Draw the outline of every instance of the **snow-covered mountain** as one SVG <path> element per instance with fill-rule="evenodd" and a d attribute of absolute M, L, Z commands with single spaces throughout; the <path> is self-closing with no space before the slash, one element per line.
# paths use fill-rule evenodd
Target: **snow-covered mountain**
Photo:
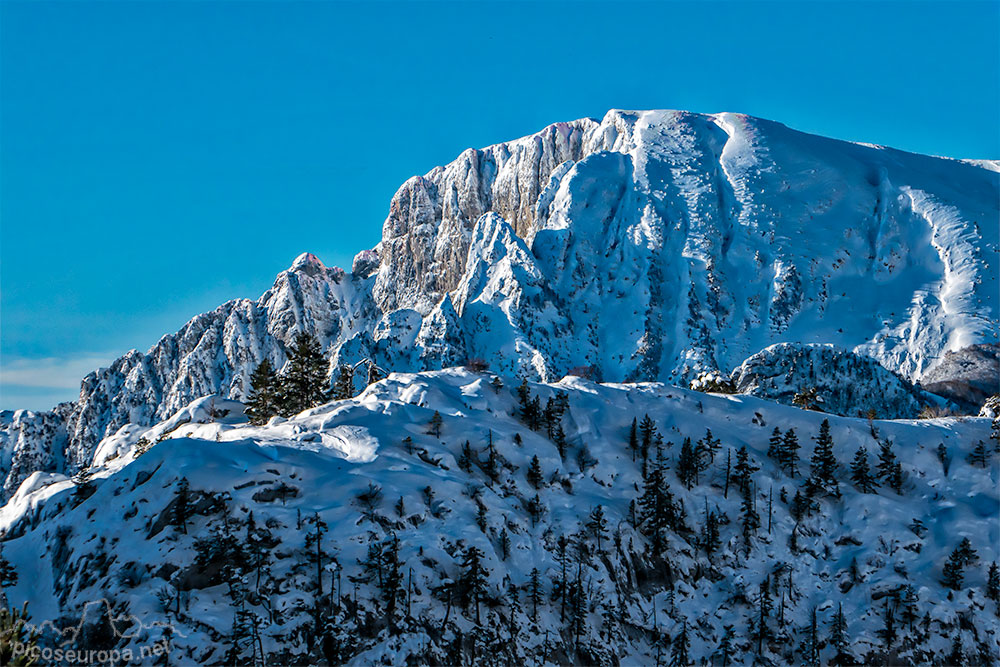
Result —
<path fill-rule="evenodd" d="M 542 405 L 566 405 L 532 428 L 518 417 L 518 390 L 488 375 L 455 370 L 393 375 L 356 396 L 258 427 L 245 424 L 238 403 L 202 398 L 151 429 L 125 428 L 103 441 L 89 481 L 35 472 L 0 512 L 3 552 L 21 578 L 4 592 L 16 604 L 27 599 L 44 646 L 116 651 L 137 658 L 152 646 L 169 646 L 169 664 L 472 664 L 644 664 L 821 664 L 829 664 L 839 652 L 830 623 L 841 609 L 848 625 L 839 651 L 867 664 L 946 664 L 957 640 L 961 654 L 995 664 L 1000 638 L 997 604 L 983 593 L 1000 541 L 998 469 L 988 418 L 887 421 L 828 417 L 841 491 L 816 495 L 813 509 L 797 505 L 824 415 L 753 397 L 703 394 L 662 384 L 601 385 L 577 378 L 527 387 Z M 887 442 L 901 464 L 898 491 L 884 480 L 876 493 L 864 493 L 848 480 L 848 465 L 860 447 L 874 455 Z M 671 492 L 681 519 L 656 548 L 646 516 L 650 488 Z M 796 432 L 802 448 L 797 473 L 767 455 L 773 432 Z M 709 443 L 697 480 L 680 479 L 685 438 Z M 944 564 L 965 537 L 972 547 L 955 590 L 942 586 Z M 649 417 L 648 464 L 630 444 L 631 424 Z M 659 484 L 651 486 L 657 441 L 668 468 Z M 745 493 L 740 491 L 740 448 L 753 467 Z M 470 576 L 472 547 L 479 549 L 479 584 Z M 981 442 L 989 444 L 985 461 L 968 460 Z M 597 507 L 604 513 L 602 529 L 590 522 Z M 707 524 L 716 525 L 717 541 L 705 541 Z M 745 529 L 751 510 L 760 519 L 757 528 Z"/>
<path fill-rule="evenodd" d="M 661 381 L 685 384 L 703 370 L 730 371 L 774 344 L 831 344 L 871 359 L 908 381 L 919 381 L 947 353 L 998 341 L 999 181 L 996 162 L 942 159 L 818 137 L 745 115 L 612 111 L 602 119 L 557 123 L 529 137 L 463 153 L 455 162 L 405 182 L 393 198 L 380 245 L 359 254 L 350 272 L 325 267 L 313 255 L 303 254 L 258 301 L 236 300 L 195 318 L 176 334 L 166 336 L 145 354 L 134 351 L 84 379 L 79 400 L 46 413 L 5 413 L 0 424 L 0 469 L 7 498 L 32 470 L 71 472 L 90 463 L 99 440 L 129 423 L 148 427 L 203 394 L 243 398 L 251 371 L 264 357 L 281 366 L 295 330 L 315 332 L 334 363 L 370 357 L 389 370 L 416 371 L 446 367 L 482 357 L 500 374 L 555 381 L 572 369 L 588 368 L 592 377 L 609 381 Z M 907 414 L 913 406 L 907 402 L 890 413 Z M 860 377 L 858 394 L 870 389 Z"/>

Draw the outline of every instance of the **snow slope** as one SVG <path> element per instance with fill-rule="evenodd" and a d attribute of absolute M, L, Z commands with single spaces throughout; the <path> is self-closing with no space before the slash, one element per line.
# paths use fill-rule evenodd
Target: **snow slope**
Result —
<path fill-rule="evenodd" d="M 1000 496 L 996 456 L 985 469 L 965 462 L 975 443 L 989 439 L 990 421 L 979 418 L 895 422 L 829 417 L 837 459 L 845 465 L 861 445 L 874 453 L 877 438 L 893 440 L 907 477 L 902 496 L 886 489 L 867 495 L 842 482 L 842 498 L 822 497 L 818 511 L 797 525 L 798 548 L 792 551 L 789 501 L 803 481 L 779 470 L 765 455 L 773 428 L 796 429 L 807 460 L 823 415 L 752 397 L 703 394 L 661 384 L 601 385 L 575 378 L 529 388 L 543 400 L 564 393 L 570 406 L 562 421 L 569 444 L 564 458 L 544 432 L 533 432 L 512 415 L 516 398 L 512 386 L 494 387 L 490 376 L 451 370 L 417 374 L 394 374 L 351 400 L 335 402 L 259 428 L 240 423 L 238 405 L 199 401 L 152 430 L 120 433 L 102 443 L 104 463 L 93 468 L 96 491 L 84 500 L 75 499 L 72 481 L 35 473 L 0 511 L 3 551 L 21 577 L 5 594 L 17 605 L 26 599 L 48 645 L 64 641 L 57 631 L 106 606 L 124 621 L 106 639 L 107 646 L 135 650 L 169 637 L 172 663 L 221 661 L 235 620 L 229 588 L 195 565 L 197 542 L 228 527 L 245 550 L 248 520 L 268 528 L 268 566 L 261 580 L 248 571 L 242 612 L 259 627 L 260 646 L 272 662 L 304 663 L 331 657 L 358 665 L 456 661 L 456 650 L 477 651 L 481 664 L 651 664 L 668 661 L 672 641 L 687 627 L 694 661 L 716 654 L 727 628 L 733 629 L 734 664 L 751 664 L 756 648 L 748 629 L 765 575 L 775 592 L 769 623 L 775 638 L 763 644 L 763 660 L 800 665 L 810 611 L 816 608 L 822 630 L 840 605 L 848 618 L 851 650 L 857 658 L 881 651 L 885 606 L 910 587 L 918 595 L 917 618 L 929 615 L 926 635 L 899 619 L 892 650 L 919 665 L 945 654 L 958 633 L 966 651 L 999 652 L 1000 630 L 995 604 L 982 598 L 987 563 L 998 558 Z M 709 558 L 692 535 L 670 534 L 664 561 L 648 554 L 649 541 L 631 526 L 629 504 L 642 490 L 641 468 L 627 448 L 629 425 L 648 413 L 662 433 L 670 487 L 683 503 L 687 523 L 697 534 L 708 510 L 722 514 L 721 550 Z M 581 637 L 574 638 L 552 585 L 560 575 L 558 539 L 576 533 L 594 506 L 603 506 L 610 528 L 599 549 L 593 536 L 585 538 L 583 564 L 570 567 L 587 592 Z M 763 522 L 746 553 L 739 534 L 740 493 L 725 489 L 726 458 L 744 445 L 760 468 L 751 494 Z M 406 570 L 399 605 L 390 619 L 373 575 L 366 582 L 361 564 L 373 545 L 388 545 L 395 536 Z M 482 550 L 489 575 L 479 624 L 472 606 L 448 605 L 447 584 L 460 577 L 462 553 L 471 544 Z M 689 491 L 677 480 L 674 465 L 684 437 L 700 439 L 708 427 L 722 443 L 714 462 Z M 950 595 L 939 583 L 942 565 L 962 537 L 969 537 L 980 558 L 967 568 L 963 589 Z M 329 528 L 320 546 L 330 554 L 321 569 L 326 599 L 317 592 L 309 535 L 317 515 Z M 183 531 L 169 520 L 181 477 L 189 481 L 195 511 Z M 331 639 L 309 646 L 315 600 L 329 600 L 320 623 Z M 545 590 L 534 621 L 525 588 L 537 567 Z M 492 441 L 501 468 L 496 483 L 486 477 L 487 443 Z M 372 483 L 383 493 L 366 519 L 359 499 Z M 524 477 L 534 454 L 540 461 L 544 480 L 536 491 Z M 457 460 L 467 439 L 478 461 L 466 473 Z M 135 460 L 130 448 L 143 436 L 156 445 Z M 244 642 L 240 662 L 257 664 L 261 655 Z M 440 438 L 427 432 L 435 410 L 443 417 Z M 526 507 L 537 492 L 542 511 L 533 522 Z M 948 450 L 948 473 L 936 456 L 939 443 Z M 509 585 L 518 588 L 521 609 L 512 609 Z M 511 614 L 517 627 L 515 647 L 508 640 Z M 478 506 L 485 507 L 485 528 L 477 527 Z M 502 532 L 510 539 L 509 557 L 503 558 Z"/>
<path fill-rule="evenodd" d="M 128 423 L 152 425 L 200 395 L 244 398 L 251 370 L 265 357 L 280 367 L 293 334 L 301 327 L 316 334 L 334 362 L 373 358 L 382 368 L 411 372 L 453 366 L 479 356 L 503 373 L 551 381 L 578 367 L 607 381 L 660 381 L 685 384 L 703 370 L 728 373 L 750 357 L 774 344 L 831 344 L 870 358 L 915 383 L 953 352 L 997 341 L 1000 176 L 993 163 L 944 159 L 818 137 L 746 115 L 612 110 L 602 119 L 556 123 L 529 137 L 463 153 L 454 162 L 407 181 L 392 199 L 379 246 L 359 254 L 350 273 L 327 267 L 306 253 L 258 301 L 230 301 L 164 338 L 145 354 L 134 351 L 84 379 L 79 400 L 48 413 L 6 414 L 0 427 L 0 473 L 6 498 L 32 470 L 72 472 L 91 461 L 98 442 Z M 909 404 L 893 406 L 893 414 L 906 414 Z"/>

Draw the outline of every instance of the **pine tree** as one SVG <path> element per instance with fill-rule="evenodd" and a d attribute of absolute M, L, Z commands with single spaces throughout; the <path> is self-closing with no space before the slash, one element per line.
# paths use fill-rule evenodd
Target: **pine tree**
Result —
<path fill-rule="evenodd" d="M 742 535 L 746 554 L 749 555 L 752 544 L 752 540 L 760 526 L 760 518 L 754 506 L 752 494 L 752 483 L 748 483 L 743 495 L 741 507 L 741 517 Z"/>
<path fill-rule="evenodd" d="M 471 444 L 467 439 L 462 446 L 460 455 L 457 462 L 459 469 L 467 473 L 472 473 L 472 466 L 473 456 L 471 448 Z"/>
<path fill-rule="evenodd" d="M 733 627 L 731 626 L 725 626 L 722 638 L 718 648 L 714 654 L 720 657 L 721 667 L 728 667 L 735 651 L 733 643 L 734 639 Z"/>
<path fill-rule="evenodd" d="M 501 556 L 501 561 L 506 561 L 510 554 L 511 541 L 506 527 L 504 527 L 501 532 L 499 539 Z"/>
<path fill-rule="evenodd" d="M 988 467 L 990 462 L 991 454 L 987 449 L 984 442 L 980 440 L 972 452 L 968 455 L 968 460 L 971 465 L 984 468 Z"/>
<path fill-rule="evenodd" d="M 247 397 L 245 413 L 252 425 L 263 425 L 271 418 L 279 414 L 281 405 L 279 380 L 269 360 L 265 358 L 257 367 L 251 376 L 251 388 Z"/>
<path fill-rule="evenodd" d="M 747 450 L 744 445 L 738 451 L 736 464 L 733 469 L 733 480 L 741 494 L 746 494 L 753 473 L 760 469 L 750 458 Z"/>
<path fill-rule="evenodd" d="M 837 463 L 833 450 L 833 441 L 830 431 L 829 421 L 825 418 L 820 427 L 811 461 L 811 473 L 807 488 L 814 493 L 820 490 L 824 490 L 835 495 L 839 495 L 839 485 L 836 477 Z"/>
<path fill-rule="evenodd" d="M 341 363 L 338 367 L 337 377 L 332 388 L 331 397 L 334 400 L 345 400 L 354 397 L 354 367 L 349 364 Z"/>
<path fill-rule="evenodd" d="M 900 462 L 896 461 L 889 476 L 887 483 L 891 489 L 899 495 L 902 495 L 902 489 L 906 478 Z"/>
<path fill-rule="evenodd" d="M 540 574 L 537 568 L 533 568 L 529 577 L 528 598 L 532 605 L 532 613 L 531 618 L 532 622 L 537 623 L 538 619 L 538 606 L 543 600 L 543 588 L 540 577 Z"/>
<path fill-rule="evenodd" d="M 190 503 L 189 481 L 183 476 L 179 481 L 175 492 L 171 522 L 173 526 L 179 527 L 184 534 L 187 534 L 186 523 L 189 516 L 191 516 L 192 511 Z"/>
<path fill-rule="evenodd" d="M 890 597 L 886 597 L 884 611 L 882 615 L 883 621 L 883 625 L 881 629 L 876 630 L 876 634 L 881 637 L 885 645 L 886 651 L 890 651 L 895 642 L 897 635 L 896 620 L 893 606 Z"/>
<path fill-rule="evenodd" d="M 719 525 L 719 517 L 715 512 L 711 511 L 707 515 L 705 525 L 702 533 L 701 546 L 709 556 L 715 553 L 721 546 L 721 541 Z"/>
<path fill-rule="evenodd" d="M 539 489 L 543 481 L 543 475 L 539 460 L 536 454 L 532 459 L 526 475 L 527 482 L 534 488 Z"/>
<path fill-rule="evenodd" d="M 710 429 L 706 429 L 706 434 L 698 443 L 699 447 L 695 449 L 698 456 L 699 470 L 706 470 L 710 464 L 714 463 L 715 456 L 721 447 L 721 440 L 714 437 Z"/>
<path fill-rule="evenodd" d="M 403 592 L 403 575 L 402 562 L 399 555 L 399 538 L 394 532 L 388 539 L 388 544 L 383 547 L 382 554 L 383 570 L 384 574 L 380 590 L 381 596 L 386 605 L 386 615 L 390 622 L 393 620 L 400 596 Z"/>
<path fill-rule="evenodd" d="M 440 438 L 443 423 L 443 419 L 439 412 L 435 411 L 428 423 L 428 428 L 427 433 L 437 438 Z"/>
<path fill-rule="evenodd" d="M 554 444 L 556 444 L 560 457 L 560 458 L 565 459 L 568 443 L 565 433 L 561 424 L 556 427 L 553 439 Z"/>
<path fill-rule="evenodd" d="M 487 506 L 481 502 L 477 502 L 476 524 L 484 534 L 487 532 L 488 524 Z"/>
<path fill-rule="evenodd" d="M 586 525 L 588 532 L 596 539 L 598 552 L 601 552 L 601 540 L 607 536 L 608 523 L 605 516 L 603 508 L 600 504 L 592 509 Z"/>
<path fill-rule="evenodd" d="M 639 441 L 638 434 L 637 419 L 634 417 L 630 428 L 628 446 L 632 456 L 632 461 L 635 462 L 639 448 Z"/>
<path fill-rule="evenodd" d="M 810 622 L 804 632 L 805 636 L 799 648 L 799 651 L 803 658 L 803 664 L 812 667 L 818 667 L 820 664 L 820 642 L 818 634 L 818 625 L 816 608 L 812 607 L 810 614 Z"/>
<path fill-rule="evenodd" d="M 476 624 L 481 626 L 480 603 L 486 591 L 488 579 L 487 572 L 482 564 L 483 552 L 474 546 L 470 545 L 463 556 L 462 566 L 463 570 L 460 580 L 461 599 L 466 609 L 470 601 L 475 606 Z"/>
<path fill-rule="evenodd" d="M 1000 603 L 1000 569 L 995 561 L 989 566 L 986 589 L 986 597 L 995 602 Z"/>
<path fill-rule="evenodd" d="M 2 543 L 0 543 L 0 611 L 5 610 L 7 606 L 6 596 L 4 590 L 16 584 L 18 580 L 18 574 L 16 569 L 10 561 L 3 556 Z M 0 637 L 1 642 L 3 637 Z"/>
<path fill-rule="evenodd" d="M 968 537 L 964 537 L 960 543 L 956 550 L 962 560 L 963 566 L 967 566 L 978 560 L 978 554 L 972 547 L 971 543 Z"/>
<path fill-rule="evenodd" d="M 767 452 L 767 457 L 781 465 L 783 461 L 783 440 L 780 428 L 775 427 L 769 439 L 769 446 Z"/>
<path fill-rule="evenodd" d="M 280 378 L 280 387 L 282 415 L 291 416 L 323 403 L 326 396 L 328 363 L 321 351 L 318 341 L 311 335 L 305 332 L 301 332 L 296 335 L 285 371 Z"/>
<path fill-rule="evenodd" d="M 956 591 L 961 590 L 964 577 L 963 569 L 965 561 L 964 557 L 959 549 L 955 549 L 949 557 L 943 568 L 943 574 L 942 583 L 945 587 Z"/>
<path fill-rule="evenodd" d="M 948 450 L 944 443 L 940 443 L 937 448 L 936 452 L 938 460 L 941 464 L 944 475 L 947 476 L 949 471 L 951 459 Z"/>
<path fill-rule="evenodd" d="M 681 629 L 671 642 L 671 666 L 684 667 L 691 664 L 690 655 L 690 640 L 686 618 L 682 618 L 681 623 Z"/>
<path fill-rule="evenodd" d="M 869 466 L 867 449 L 860 447 L 857 451 L 851 465 L 851 479 L 858 489 L 864 494 L 875 493 L 878 483 L 871 474 Z"/>
<path fill-rule="evenodd" d="M 697 473 L 697 465 L 696 456 L 689 437 L 684 439 L 678 459 L 677 466 L 677 474 L 680 481 L 683 486 L 690 490 L 695 481 Z"/>
<path fill-rule="evenodd" d="M 890 485 L 890 479 L 896 466 L 897 460 L 896 456 L 892 448 L 893 442 L 888 439 L 879 440 L 878 462 L 876 466 L 876 476 L 888 485 Z"/>
<path fill-rule="evenodd" d="M 763 651 L 763 642 L 771 637 L 771 633 L 768 623 L 773 604 L 769 583 L 771 583 L 767 574 L 759 586 L 758 593 L 758 611 L 754 629 L 754 633 L 757 643 L 757 655 L 760 656 Z"/>
<path fill-rule="evenodd" d="M 796 434 L 794 428 L 789 428 L 785 433 L 783 437 L 781 451 L 781 466 L 790 476 L 795 477 L 798 475 L 798 466 L 800 445 Z"/>
<path fill-rule="evenodd" d="M 643 493 L 639 500 L 640 512 L 640 531 L 651 540 L 651 551 L 656 556 L 661 556 L 666 546 L 666 537 L 668 528 L 677 531 L 683 530 L 683 514 L 675 502 L 665 477 L 665 465 L 662 458 L 662 452 L 658 450 L 653 464 L 650 468 L 643 484 Z"/>
<path fill-rule="evenodd" d="M 518 403 L 518 407 L 516 414 L 521 421 L 527 424 L 531 422 L 531 412 L 532 400 L 530 388 L 526 379 L 523 379 L 521 384 L 517 387 L 516 392 Z"/>
<path fill-rule="evenodd" d="M 848 627 L 845 615 L 843 614 L 842 605 L 838 603 L 838 608 L 829 625 L 829 637 L 828 642 L 834 651 L 834 656 L 830 663 L 832 665 L 853 665 L 855 662 L 854 656 L 850 654 L 850 637 L 848 631 Z"/>
<path fill-rule="evenodd" d="M 93 474 L 90 468 L 85 467 L 80 469 L 72 479 L 75 486 L 73 492 L 74 503 L 79 504 L 83 502 L 96 492 L 96 486 L 92 479 Z"/>
<path fill-rule="evenodd" d="M 639 424 L 640 442 L 640 452 L 643 473 L 645 476 L 648 464 L 649 452 L 652 445 L 656 431 L 655 423 L 647 413 Z"/>
<path fill-rule="evenodd" d="M 317 512 L 309 522 L 313 524 L 313 530 L 306 535 L 305 545 L 316 568 L 316 575 L 317 597 L 322 599 L 323 595 L 323 566 L 327 559 L 326 553 L 322 546 L 323 535 L 328 531 L 328 524 L 321 518 Z"/>
<path fill-rule="evenodd" d="M 951 645 L 951 648 L 948 655 L 945 659 L 945 663 L 950 667 L 962 667 L 965 663 L 965 656 L 960 632 L 956 632 Z"/>

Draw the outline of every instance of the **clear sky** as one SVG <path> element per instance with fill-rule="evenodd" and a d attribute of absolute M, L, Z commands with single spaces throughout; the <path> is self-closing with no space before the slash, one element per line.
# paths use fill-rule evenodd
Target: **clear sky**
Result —
<path fill-rule="evenodd" d="M 231 298 L 257 297 L 300 252 L 312 251 L 328 264 L 348 265 L 354 253 L 377 243 L 390 198 L 404 179 L 451 160 L 465 148 L 521 137 L 557 120 L 602 116 L 611 107 L 735 111 L 771 118 L 801 130 L 920 152 L 960 157 L 1000 158 L 1000 2 L 906 2 L 489 3 L 179 2 L 0 1 L 0 408 L 44 408 L 76 397 L 81 376 L 132 348 L 144 350 L 192 316 Z"/>

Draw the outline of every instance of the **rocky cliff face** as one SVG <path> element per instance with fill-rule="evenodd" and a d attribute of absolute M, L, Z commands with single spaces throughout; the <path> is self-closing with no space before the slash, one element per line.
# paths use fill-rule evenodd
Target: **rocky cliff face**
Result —
<path fill-rule="evenodd" d="M 197 317 L 144 354 L 134 351 L 84 379 L 79 400 L 46 414 L 15 412 L 0 423 L 0 467 L 7 496 L 32 469 L 71 471 L 88 464 L 99 441 L 128 423 L 151 425 L 199 396 L 216 393 L 242 399 L 251 371 L 265 356 L 280 367 L 295 330 L 312 330 L 335 362 L 374 358 L 385 369 L 412 371 L 455 365 L 479 356 L 499 372 L 551 381 L 581 366 L 603 380 L 685 382 L 704 369 L 728 371 L 770 345 L 829 343 L 861 355 L 913 381 L 947 351 L 998 340 L 998 165 L 941 159 L 817 137 L 745 115 L 610 111 L 602 121 L 587 119 L 553 125 L 530 137 L 462 154 L 455 162 L 407 181 L 394 196 L 378 248 L 360 253 L 350 273 L 326 267 L 312 255 L 302 255 L 258 301 L 235 300 Z"/>

